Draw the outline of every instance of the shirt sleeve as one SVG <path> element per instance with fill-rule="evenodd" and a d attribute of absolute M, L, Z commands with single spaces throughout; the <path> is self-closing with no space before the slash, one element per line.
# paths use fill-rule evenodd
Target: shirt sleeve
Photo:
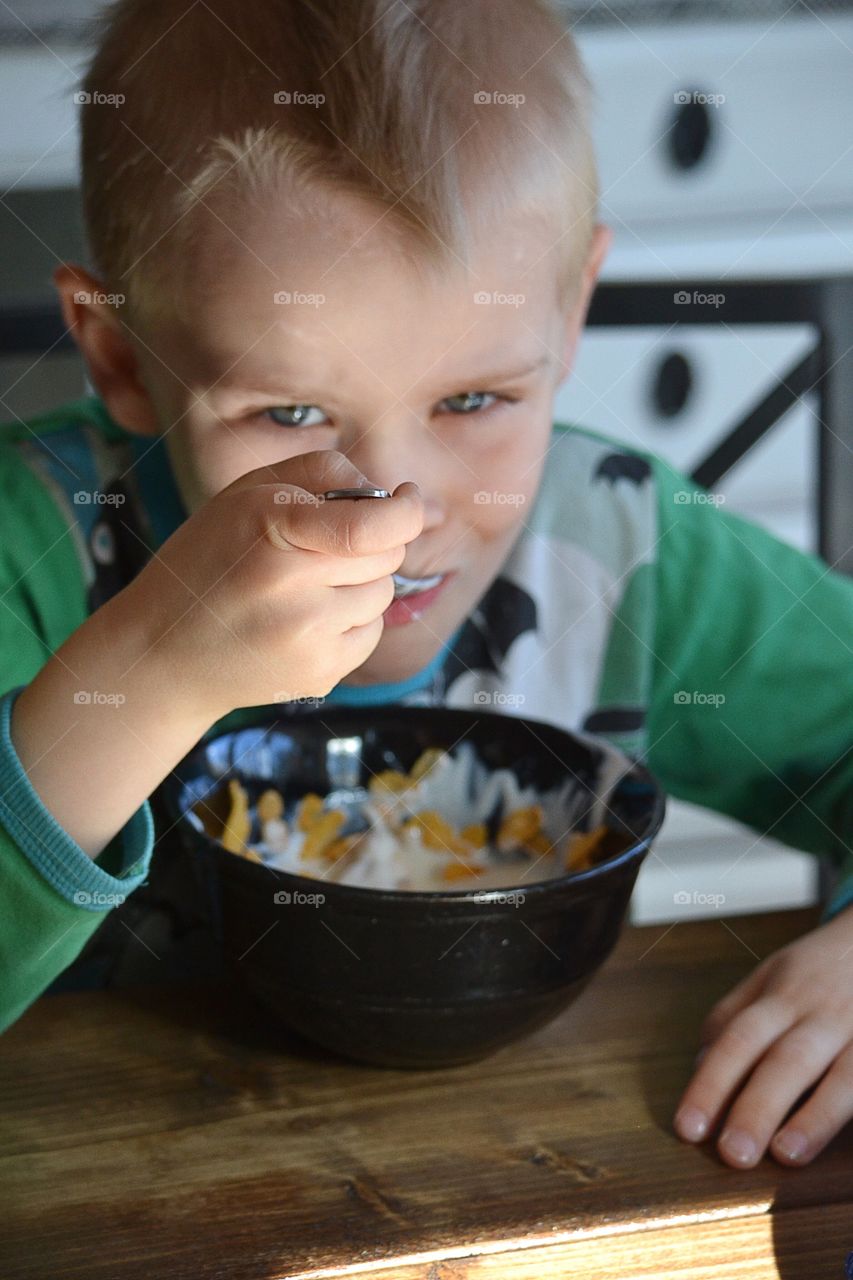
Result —
<path fill-rule="evenodd" d="M 7 443 L 0 445 L 0 1030 L 5 1029 L 75 958 L 108 911 L 145 880 L 153 846 L 153 817 L 147 800 L 96 859 L 90 858 L 45 808 L 23 768 L 9 733 L 14 698 L 87 615 L 83 577 L 71 529 L 42 483 Z"/>
<path fill-rule="evenodd" d="M 673 796 L 722 812 L 797 849 L 830 859 L 840 877 L 820 920 L 822 924 L 853 902 L 853 581 L 832 570 L 818 557 L 798 551 L 749 521 L 723 511 L 713 497 L 659 459 L 651 459 L 658 489 L 659 537 L 656 583 L 656 616 L 647 757 L 649 766 Z"/>
<path fill-rule="evenodd" d="M 146 879 L 154 842 L 153 816 L 146 800 L 96 860 L 89 857 L 45 808 L 22 767 L 10 735 L 11 710 L 20 687 L 0 697 L 0 973 L 0 1030 L 5 1029 L 75 958 L 110 909 L 119 904 Z"/>

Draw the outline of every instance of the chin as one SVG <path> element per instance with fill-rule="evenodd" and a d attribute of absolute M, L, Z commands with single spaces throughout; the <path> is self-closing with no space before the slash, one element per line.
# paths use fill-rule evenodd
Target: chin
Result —
<path fill-rule="evenodd" d="M 433 633 L 435 629 L 427 630 L 415 621 L 405 626 L 385 629 L 376 648 L 367 660 L 344 679 L 343 684 L 355 686 L 400 682 L 417 674 L 435 657 L 444 641 Z"/>

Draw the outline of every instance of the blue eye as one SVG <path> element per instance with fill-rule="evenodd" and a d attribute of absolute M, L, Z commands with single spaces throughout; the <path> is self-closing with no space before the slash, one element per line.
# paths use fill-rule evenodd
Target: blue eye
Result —
<path fill-rule="evenodd" d="M 309 421 L 310 415 L 314 413 L 319 414 L 321 418 L 325 415 L 315 406 L 300 404 L 287 406 L 276 406 L 268 409 L 264 412 L 275 422 L 279 425 L 291 427 L 314 426 L 319 425 L 319 421 Z M 280 417 L 276 415 L 284 415 Z"/>
<path fill-rule="evenodd" d="M 468 415 L 483 409 L 483 402 L 487 397 L 496 402 L 498 397 L 492 393 L 478 392 L 467 392 L 446 398 L 442 403 L 451 406 L 454 401 L 462 403 L 460 407 L 451 407 L 450 411 L 457 414 Z"/>
<path fill-rule="evenodd" d="M 477 391 L 463 393 L 449 397 L 440 402 L 440 407 L 445 407 L 446 411 L 458 416 L 484 416 L 497 408 L 500 403 L 512 404 L 516 401 L 509 396 Z M 298 428 L 325 425 L 326 415 L 316 405 L 296 404 L 285 406 L 276 406 L 263 410 L 263 416 L 283 427 Z"/>

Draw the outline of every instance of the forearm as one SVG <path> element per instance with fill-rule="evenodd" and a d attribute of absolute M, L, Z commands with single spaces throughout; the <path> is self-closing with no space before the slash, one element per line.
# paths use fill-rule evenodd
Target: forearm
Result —
<path fill-rule="evenodd" d="M 15 701 L 11 726 L 12 739 L 21 763 L 44 806 L 87 854 L 95 859 L 216 718 L 189 698 L 183 671 L 170 666 L 163 643 L 155 643 L 133 607 L 132 585 L 103 606 L 67 639 Z"/>

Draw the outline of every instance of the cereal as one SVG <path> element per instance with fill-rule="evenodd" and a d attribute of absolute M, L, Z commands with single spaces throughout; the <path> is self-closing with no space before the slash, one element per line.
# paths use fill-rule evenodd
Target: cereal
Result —
<path fill-rule="evenodd" d="M 263 860 L 256 849 L 252 846 L 246 846 L 241 850 L 236 850 L 237 854 L 247 860 L 263 864 Z"/>
<path fill-rule="evenodd" d="M 442 879 L 446 881 L 454 881 L 465 878 L 482 874 L 484 868 L 468 865 L 454 861 L 446 865 L 442 871 Z"/>
<path fill-rule="evenodd" d="M 301 852 L 301 858 L 307 860 L 324 856 L 328 848 L 337 836 L 346 819 L 346 815 L 342 812 L 337 810 L 330 810 L 317 817 L 316 821 L 308 828 Z"/>
<path fill-rule="evenodd" d="M 498 831 L 496 843 L 499 850 L 504 851 L 510 851 L 518 845 L 526 843 L 540 831 L 544 816 L 541 806 L 536 804 L 518 810 L 508 815 L 502 822 Z"/>
<path fill-rule="evenodd" d="M 403 825 L 406 829 L 416 828 L 420 830 L 423 844 L 428 848 L 448 852 L 464 853 L 468 851 L 466 843 L 460 839 L 452 826 L 441 815 L 434 811 L 425 810 L 407 820 Z"/>
<path fill-rule="evenodd" d="M 586 870 L 626 847 L 631 836 L 601 825 L 588 832 L 573 832 L 565 838 L 554 839 L 549 832 L 558 822 L 570 826 L 571 817 L 559 793 L 537 793 L 531 785 L 522 786 L 509 769 L 487 770 L 469 744 L 463 744 L 452 753 L 432 748 L 422 751 L 408 774 L 390 767 L 369 778 L 360 808 L 363 822 L 357 833 L 343 834 L 353 811 L 333 808 L 318 793 L 310 792 L 288 807 L 280 791 L 270 787 L 261 792 L 252 814 L 245 789 L 233 779 L 193 809 L 205 830 L 238 855 L 286 872 L 362 887 L 430 891 L 470 884 L 492 888 L 521 885 Z M 259 838 L 249 845 L 254 816 Z M 496 813 L 503 815 L 496 829 L 492 824 Z"/>
<path fill-rule="evenodd" d="M 297 826 L 299 830 L 307 832 L 321 813 L 323 809 L 323 799 L 317 793 L 309 793 L 304 796 L 299 805 L 297 820 Z"/>
<path fill-rule="evenodd" d="M 325 849 L 322 855 L 326 861 L 334 864 L 354 851 L 361 839 L 361 834 L 335 838 Z"/>
<path fill-rule="evenodd" d="M 231 807 L 224 824 L 220 840 L 224 847 L 231 852 L 244 853 L 251 830 L 251 818 L 249 812 L 248 793 L 237 779 L 229 779 L 228 788 Z"/>
<path fill-rule="evenodd" d="M 256 811 L 258 819 L 262 823 L 272 820 L 278 820 L 282 818 L 284 811 L 284 799 L 276 789 L 268 789 L 261 794 L 257 802 Z"/>
<path fill-rule="evenodd" d="M 229 789 L 223 786 L 214 791 L 209 793 L 192 807 L 192 812 L 197 816 L 201 823 L 206 835 L 216 840 L 220 839 L 224 825 L 232 806 Z"/>
<path fill-rule="evenodd" d="M 378 792 L 385 791 L 397 793 L 408 788 L 411 784 L 408 776 L 396 770 L 387 769 L 370 779 L 369 790 Z"/>
<path fill-rule="evenodd" d="M 246 843 L 251 831 L 251 820 L 247 793 L 238 780 L 231 779 L 225 787 L 197 802 L 192 809 L 201 822 L 205 833 L 210 837 L 217 840 L 229 851 L 247 860 L 263 864 L 263 860 L 256 848 Z"/>
<path fill-rule="evenodd" d="M 409 777 L 412 782 L 416 782 L 430 771 L 446 753 L 439 749 L 435 748 L 427 748 L 421 755 L 415 763 L 410 772 Z"/>
<path fill-rule="evenodd" d="M 525 840 L 523 846 L 525 851 L 537 857 L 549 855 L 553 848 L 553 843 L 544 832 L 540 830 Z"/>
<path fill-rule="evenodd" d="M 600 846 L 603 840 L 609 833 L 607 827 L 602 825 L 589 832 L 574 833 L 568 838 L 565 856 L 565 869 L 569 871 L 587 870 L 595 864 L 595 854 L 601 851 Z"/>

